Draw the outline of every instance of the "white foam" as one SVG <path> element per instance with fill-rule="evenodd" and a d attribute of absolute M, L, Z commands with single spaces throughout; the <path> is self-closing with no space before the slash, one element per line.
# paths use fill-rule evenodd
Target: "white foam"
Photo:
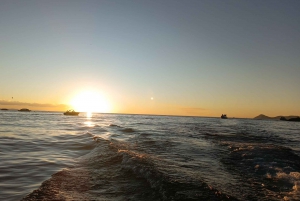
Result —
<path fill-rule="evenodd" d="M 293 184 L 292 191 L 289 192 L 284 198 L 284 200 L 289 201 L 300 200 L 300 173 L 298 172 L 291 172 L 288 174 L 287 174 L 283 172 L 278 172 L 280 173 L 277 173 L 276 177 L 279 179 L 287 181 L 292 184 Z"/>

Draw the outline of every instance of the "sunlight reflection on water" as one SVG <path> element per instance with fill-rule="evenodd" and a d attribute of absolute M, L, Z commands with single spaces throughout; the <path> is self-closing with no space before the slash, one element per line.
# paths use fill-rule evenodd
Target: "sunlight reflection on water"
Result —
<path fill-rule="evenodd" d="M 91 119 L 93 115 L 93 113 L 91 112 L 86 112 L 86 115 L 87 119 Z"/>
<path fill-rule="evenodd" d="M 96 125 L 94 123 L 90 121 L 87 121 L 83 123 L 88 127 L 94 127 Z"/>

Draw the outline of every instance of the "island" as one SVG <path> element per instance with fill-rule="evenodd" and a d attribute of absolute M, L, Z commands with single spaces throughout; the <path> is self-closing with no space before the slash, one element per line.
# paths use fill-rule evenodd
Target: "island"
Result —
<path fill-rule="evenodd" d="M 23 108 L 17 111 L 25 112 L 29 112 L 32 111 L 26 108 Z"/>
<path fill-rule="evenodd" d="M 298 116 L 299 117 L 290 118 L 288 119 L 284 117 L 280 118 L 280 120 L 285 121 L 296 121 L 300 122 L 300 117 Z"/>
<path fill-rule="evenodd" d="M 279 115 L 281 116 L 271 117 L 267 116 L 263 114 L 261 114 L 255 117 L 254 118 L 254 119 L 259 120 L 274 120 L 289 121 L 300 121 L 300 117 L 298 116 L 293 115 L 287 116 Z"/>

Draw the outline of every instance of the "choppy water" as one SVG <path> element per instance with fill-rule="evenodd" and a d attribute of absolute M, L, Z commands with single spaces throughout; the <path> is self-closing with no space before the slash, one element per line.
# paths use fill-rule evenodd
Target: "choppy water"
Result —
<path fill-rule="evenodd" d="M 0 200 L 135 200 L 268 200 L 300 200 L 300 122 L 270 121 L 262 121 L 247 119 L 232 119 L 130 115 L 98 114 L 88 117 L 84 113 L 77 117 L 65 116 L 60 113 L 34 112 L 25 113 L 10 111 L 0 111 Z"/>

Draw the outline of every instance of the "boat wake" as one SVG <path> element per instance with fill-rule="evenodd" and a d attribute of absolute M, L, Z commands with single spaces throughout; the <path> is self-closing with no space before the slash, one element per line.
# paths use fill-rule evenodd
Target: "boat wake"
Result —
<path fill-rule="evenodd" d="M 113 140 L 106 140 L 100 137 L 94 136 L 94 140 L 97 142 L 97 146 L 90 152 L 80 158 L 75 166 L 56 173 L 48 180 L 42 183 L 41 187 L 24 198 L 21 201 L 38 200 L 238 200 L 235 198 L 225 194 L 210 186 L 204 182 L 191 178 L 180 177 L 174 168 L 163 168 L 158 165 L 160 159 L 156 157 L 139 152 L 131 145 Z"/>

